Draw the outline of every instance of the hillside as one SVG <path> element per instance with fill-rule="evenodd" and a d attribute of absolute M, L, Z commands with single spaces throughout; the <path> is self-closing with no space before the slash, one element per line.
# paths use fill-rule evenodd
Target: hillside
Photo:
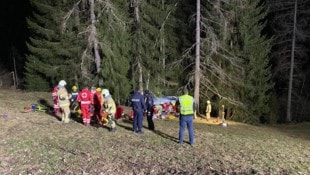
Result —
<path fill-rule="evenodd" d="M 68 124 L 61 124 L 58 119 L 47 112 L 24 112 L 24 107 L 36 103 L 51 103 L 50 93 L 29 92 L 6 90 L 0 90 L 0 174 L 117 174 L 225 174 L 310 174 L 310 123 L 273 126 L 254 126 L 232 122 L 228 122 L 228 127 L 224 128 L 216 124 L 203 122 L 200 118 L 195 119 L 195 144 L 192 148 L 189 144 L 178 145 L 178 119 L 155 120 L 156 131 L 152 132 L 144 128 L 144 135 L 137 135 L 132 132 L 132 126 L 130 120 L 117 120 L 118 125 L 116 133 L 109 133 L 107 129 L 95 125 L 88 127 L 83 126 L 78 119 L 73 120 Z M 188 140 L 187 131 L 184 138 Z M 143 124 L 146 128 L 146 119 Z"/>

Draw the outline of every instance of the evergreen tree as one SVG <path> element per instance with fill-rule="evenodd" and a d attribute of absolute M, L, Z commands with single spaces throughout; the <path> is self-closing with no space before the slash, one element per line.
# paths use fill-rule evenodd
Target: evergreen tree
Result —
<path fill-rule="evenodd" d="M 259 117 L 266 115 L 270 111 L 269 106 L 270 92 L 273 86 L 270 80 L 271 74 L 268 60 L 268 56 L 270 49 L 270 41 L 260 34 L 265 26 L 261 21 L 263 21 L 267 13 L 261 4 L 256 1 L 247 2 L 241 1 L 236 1 L 223 3 L 219 0 L 203 2 L 203 7 L 202 14 L 203 18 L 202 25 L 202 62 L 201 66 L 202 70 L 202 95 L 213 102 L 214 109 L 219 112 L 219 106 L 225 105 L 227 112 L 226 116 L 230 117 L 232 113 L 231 109 L 234 108 L 234 119 L 254 123 L 258 122 Z M 220 115 L 217 112 L 216 116 Z"/>
<path fill-rule="evenodd" d="M 97 11 L 99 23 L 98 28 L 99 37 L 102 54 L 102 68 L 101 75 L 103 78 L 103 87 L 108 88 L 113 96 L 115 101 L 121 103 L 125 102 L 126 98 L 130 91 L 131 86 L 130 82 L 128 78 L 129 64 L 131 59 L 129 55 L 130 41 L 128 30 L 129 30 L 128 24 L 129 18 L 128 9 L 128 5 L 121 0 L 117 1 L 109 2 L 109 1 L 97 4 Z"/>
<path fill-rule="evenodd" d="M 270 40 L 261 34 L 265 26 L 264 20 L 267 14 L 264 4 L 259 4 L 259 0 L 254 1 L 248 1 L 238 5 L 237 12 L 237 18 L 238 26 L 240 30 L 240 56 L 244 61 L 244 72 L 243 76 L 244 80 L 244 84 L 243 88 L 241 92 L 241 99 L 246 108 L 244 109 L 245 115 L 239 115 L 242 120 L 247 122 L 256 123 L 259 121 L 260 117 L 264 117 L 270 113 L 270 107 L 271 91 L 273 87 L 273 83 L 271 81 L 271 71 L 268 56 L 271 47 L 270 44 Z"/>
<path fill-rule="evenodd" d="M 132 27 L 132 43 L 131 54 L 133 58 L 131 63 L 132 77 L 132 81 L 133 85 L 138 85 L 152 90 L 158 94 L 169 93 L 167 89 L 176 84 L 175 80 L 175 75 L 171 69 L 167 65 L 180 54 L 176 51 L 178 46 L 176 41 L 177 36 L 174 32 L 176 29 L 174 17 L 174 13 L 178 4 L 176 0 L 164 1 L 142 1 L 134 0 L 131 5 L 133 22 Z"/>
<path fill-rule="evenodd" d="M 270 10 L 269 19 L 269 30 L 270 35 L 273 35 L 271 59 L 273 67 L 272 65 L 273 80 L 276 82 L 275 89 L 280 108 L 279 113 L 280 121 L 292 120 L 299 121 L 309 117 L 309 110 L 307 107 L 309 102 L 308 93 L 308 88 L 305 87 L 308 81 L 308 74 L 307 68 L 309 60 L 309 48 L 307 48 L 310 33 L 309 28 L 309 21 L 310 13 L 309 9 L 310 5 L 310 1 L 306 0 L 279 0 L 275 1 L 267 0 Z M 289 104 L 291 103 L 290 112 L 281 109 L 289 109 Z M 288 97 L 288 90 L 291 95 L 291 98 Z M 290 117 L 286 118 L 285 117 L 290 113 Z M 296 12 L 296 19 L 293 17 Z M 292 69 L 292 74 L 289 73 Z M 296 2 L 296 8 L 294 7 Z"/>
<path fill-rule="evenodd" d="M 72 74 L 79 71 L 77 71 L 77 67 L 73 58 L 77 57 L 80 49 L 77 47 L 78 41 L 73 32 L 63 32 L 61 26 L 61 18 L 64 13 L 61 10 L 64 5 L 61 1 L 30 0 L 33 8 L 33 13 L 32 17 L 28 19 L 28 24 L 31 34 L 30 40 L 27 44 L 29 51 L 25 68 L 26 68 L 26 88 L 30 90 L 41 90 L 48 91 L 53 85 L 57 84 L 59 80 L 63 79 L 69 82 L 72 81 Z"/>
<path fill-rule="evenodd" d="M 221 0 L 215 0 L 211 1 L 204 1 L 202 4 L 202 24 L 201 69 L 202 73 L 201 78 L 201 98 L 202 104 L 206 104 L 206 100 L 211 100 L 213 104 L 213 108 L 217 117 L 219 114 L 219 107 L 223 105 L 228 109 L 237 107 L 238 106 L 242 106 L 242 102 L 238 96 L 240 88 L 243 82 L 240 76 L 243 68 L 242 61 L 237 55 L 233 39 L 237 34 L 235 31 L 235 9 L 232 3 L 233 2 L 221 3 Z"/>

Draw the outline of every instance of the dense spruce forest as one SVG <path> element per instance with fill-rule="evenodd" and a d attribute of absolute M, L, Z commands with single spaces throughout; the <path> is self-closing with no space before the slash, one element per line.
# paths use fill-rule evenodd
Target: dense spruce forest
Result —
<path fill-rule="evenodd" d="M 1 1 L 1 19 L 0 88 L 14 87 L 31 91 L 51 91 L 61 78 L 68 82 L 68 90 L 74 85 L 82 86 L 99 86 L 109 89 L 117 102 L 124 104 L 130 93 L 136 86 L 151 90 L 156 96 L 173 95 L 180 95 L 181 90 L 185 87 L 189 88 L 197 103 L 198 113 L 204 114 L 207 99 L 211 100 L 215 112 L 211 115 L 216 116 L 219 106 L 225 105 L 226 117 L 232 120 L 255 124 L 261 122 L 273 123 L 278 122 L 297 122 L 310 120 L 310 71 L 309 67 L 310 29 L 310 0 L 165 0 L 25 0 L 21 2 L 17 0 Z"/>

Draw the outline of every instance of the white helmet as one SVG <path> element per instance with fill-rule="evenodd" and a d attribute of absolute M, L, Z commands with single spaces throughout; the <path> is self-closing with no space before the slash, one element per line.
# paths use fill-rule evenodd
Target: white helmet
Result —
<path fill-rule="evenodd" d="M 207 103 L 210 104 L 210 101 L 208 99 Z"/>
<path fill-rule="evenodd" d="M 67 85 L 66 81 L 64 80 L 60 80 L 62 81 L 59 81 L 58 85 L 60 86 L 64 86 Z"/>
<path fill-rule="evenodd" d="M 106 97 L 110 95 L 109 90 L 107 89 L 103 89 L 101 92 L 101 94 L 105 96 Z"/>

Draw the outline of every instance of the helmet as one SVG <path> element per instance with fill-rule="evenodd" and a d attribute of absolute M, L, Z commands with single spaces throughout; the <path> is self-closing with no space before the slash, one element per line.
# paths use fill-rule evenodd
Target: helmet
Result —
<path fill-rule="evenodd" d="M 64 80 L 60 80 L 62 81 L 59 81 L 58 85 L 60 86 L 64 86 L 67 85 L 66 81 Z"/>
<path fill-rule="evenodd" d="M 207 103 L 210 104 L 210 101 L 208 99 Z"/>
<path fill-rule="evenodd" d="M 101 92 L 102 90 L 99 86 L 96 90 L 96 91 Z"/>
<path fill-rule="evenodd" d="M 73 85 L 75 86 L 72 86 L 72 90 L 77 90 L 77 86 Z"/>
<path fill-rule="evenodd" d="M 109 90 L 107 89 L 103 89 L 101 92 L 101 94 L 105 96 L 106 97 L 110 95 Z"/>

